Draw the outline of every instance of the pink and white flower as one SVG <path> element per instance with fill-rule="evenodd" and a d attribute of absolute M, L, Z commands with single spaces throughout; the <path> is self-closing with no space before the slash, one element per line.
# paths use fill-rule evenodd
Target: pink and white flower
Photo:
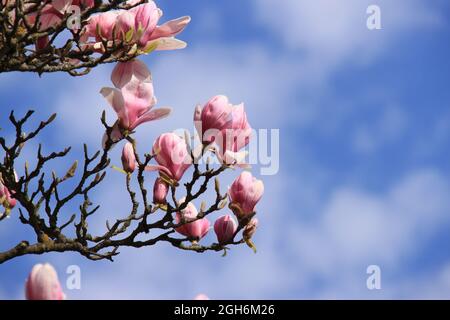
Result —
<path fill-rule="evenodd" d="M 218 95 L 209 100 L 203 108 L 197 105 L 194 115 L 194 123 L 201 140 L 205 144 L 214 144 L 216 147 L 216 153 L 221 161 L 228 164 L 241 163 L 246 156 L 246 152 L 240 152 L 249 142 L 252 132 L 252 128 L 247 120 L 247 116 L 244 109 L 244 104 L 232 105 L 226 96 Z"/>
<path fill-rule="evenodd" d="M 161 25 L 157 25 L 163 14 L 153 1 L 148 2 L 137 6 L 129 10 L 120 10 L 107 12 L 92 16 L 84 30 L 81 38 L 95 49 L 100 51 L 104 50 L 101 40 L 110 41 L 112 46 L 114 40 L 128 40 L 132 43 L 136 43 L 140 49 L 146 51 L 150 48 L 157 50 L 167 50 L 180 49 L 186 47 L 186 43 L 175 38 L 175 36 L 182 32 L 190 21 L 190 17 L 183 17 L 169 21 Z M 89 43 L 89 38 L 95 38 L 96 43 Z M 126 39 L 126 35 L 130 35 L 130 39 Z"/>
<path fill-rule="evenodd" d="M 195 241 L 198 241 L 204 237 L 208 233 L 210 226 L 209 220 L 205 218 L 197 219 L 198 212 L 194 204 L 188 203 L 185 209 L 184 208 L 181 212 L 177 212 L 175 219 L 175 224 L 185 223 L 185 224 L 175 229 L 179 233 Z"/>
<path fill-rule="evenodd" d="M 57 273 L 53 267 L 49 264 L 36 264 L 33 268 L 27 280 L 26 284 L 26 288 L 25 292 L 27 300 L 65 300 L 65 295 L 59 282 Z"/>
<path fill-rule="evenodd" d="M 153 145 L 153 154 L 155 155 L 155 159 L 158 164 L 159 165 L 147 166 L 147 171 L 158 171 L 175 181 L 179 181 L 185 172 L 192 164 L 192 159 L 188 152 L 186 141 L 184 139 L 173 133 L 164 133 L 157 138 Z"/>
<path fill-rule="evenodd" d="M 257 204 L 261 198 L 264 192 L 264 185 L 262 181 L 257 179 L 248 171 L 243 171 L 239 177 L 235 179 L 230 188 L 228 192 L 230 200 L 230 208 L 232 208 L 234 213 L 238 219 L 242 219 L 246 218 L 255 212 L 256 203 Z"/>
<path fill-rule="evenodd" d="M 156 103 L 152 81 L 150 72 L 144 63 L 136 59 L 131 61 L 117 64 L 112 73 L 111 80 L 115 84 L 115 88 L 106 87 L 102 88 L 100 92 L 110 104 L 118 116 L 118 119 L 113 128 L 113 141 L 116 141 L 123 137 L 122 132 L 124 131 L 131 132 L 143 123 L 160 119 L 167 117 L 171 113 L 171 108 L 165 108 L 153 109 Z"/>
<path fill-rule="evenodd" d="M 225 244 L 231 241 L 232 241 L 238 226 L 234 219 L 229 215 L 225 215 L 220 217 L 215 221 L 214 228 L 218 241 L 221 244 Z"/>

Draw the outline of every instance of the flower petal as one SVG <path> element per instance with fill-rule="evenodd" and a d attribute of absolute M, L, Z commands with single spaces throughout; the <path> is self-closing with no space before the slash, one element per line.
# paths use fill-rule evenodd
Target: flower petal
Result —
<path fill-rule="evenodd" d="M 125 108 L 125 103 L 123 95 L 121 91 L 115 88 L 103 87 L 100 92 L 105 98 L 112 107 L 117 114 L 121 124 L 125 127 L 129 126 L 128 125 L 128 115 Z"/>
<path fill-rule="evenodd" d="M 147 122 L 155 120 L 158 120 L 166 117 L 171 113 L 172 109 L 170 108 L 159 108 L 147 112 L 142 115 L 133 123 L 132 128 L 133 129 L 134 129 L 141 124 Z"/>
<path fill-rule="evenodd" d="M 157 41 L 157 46 L 155 50 L 158 51 L 173 50 L 182 49 L 186 48 L 187 44 L 187 43 L 178 39 L 172 37 L 168 37 L 166 38 L 162 38 L 155 40 L 150 41 L 147 45 L 147 46 L 153 42 L 153 41 Z"/>
<path fill-rule="evenodd" d="M 137 59 L 127 62 L 119 62 L 115 67 L 112 72 L 111 79 L 113 83 L 116 87 L 120 89 L 127 85 L 131 80 L 134 75 L 138 79 L 143 82 L 150 82 L 152 81 L 150 72 L 146 65 L 141 61 Z"/>
<path fill-rule="evenodd" d="M 169 37 L 173 37 L 182 32 L 192 19 L 188 16 L 184 16 L 177 19 L 171 20 L 167 22 L 160 26 L 157 26 L 155 30 L 153 32 L 151 36 L 150 40 L 161 38 Z"/>
<path fill-rule="evenodd" d="M 145 167 L 145 171 L 161 171 L 165 173 L 166 175 L 170 177 L 171 175 L 170 171 L 165 167 L 160 165 L 148 165 Z"/>

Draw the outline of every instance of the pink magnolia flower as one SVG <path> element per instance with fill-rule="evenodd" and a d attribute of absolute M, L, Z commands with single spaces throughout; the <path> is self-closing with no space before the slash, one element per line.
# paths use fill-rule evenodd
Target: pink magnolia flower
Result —
<path fill-rule="evenodd" d="M 235 179 L 230 188 L 228 192 L 230 200 L 230 206 L 233 210 L 234 214 L 240 219 L 246 218 L 246 217 L 255 212 L 255 207 L 257 203 L 261 198 L 264 192 L 264 185 L 262 181 L 256 179 L 249 171 L 243 171 L 239 177 Z"/>
<path fill-rule="evenodd" d="M 117 32 L 119 32 L 119 37 L 120 35 L 121 39 L 125 39 L 128 32 L 134 32 L 135 16 L 131 11 L 123 11 L 118 15 L 117 20 Z"/>
<path fill-rule="evenodd" d="M 235 106 L 231 104 L 226 96 L 218 95 L 209 100 L 203 108 L 197 105 L 194 115 L 194 123 L 201 140 L 205 144 L 215 143 L 217 147 L 216 153 L 221 160 L 226 163 L 240 162 L 246 154 L 238 152 L 248 144 L 252 131 L 250 124 L 248 123 L 243 103 Z"/>
<path fill-rule="evenodd" d="M 165 204 L 166 202 L 166 198 L 169 191 L 169 187 L 168 184 L 158 177 L 155 181 L 153 191 L 153 202 L 156 204 Z"/>
<path fill-rule="evenodd" d="M 149 70 L 146 65 L 142 61 L 137 59 L 132 60 L 127 62 L 118 62 L 113 70 L 111 76 L 111 80 L 116 88 L 121 89 L 125 87 L 129 84 L 134 77 L 141 82 L 151 82 L 151 74 Z"/>
<path fill-rule="evenodd" d="M 38 12 L 33 12 L 29 14 L 25 17 L 26 22 L 31 26 L 37 23 L 39 31 L 44 31 L 52 27 L 58 26 L 62 21 L 65 13 L 72 4 L 72 0 L 54 0 L 47 4 L 42 8 L 38 16 Z M 36 42 L 36 49 L 41 50 L 48 46 L 49 40 L 49 36 L 43 36 L 38 38 Z M 33 4 L 25 4 L 26 7 L 29 7 Z"/>
<path fill-rule="evenodd" d="M 97 41 L 101 41 L 101 38 L 109 39 L 113 40 L 113 30 L 117 22 L 119 11 L 107 11 L 93 16 L 89 19 L 89 23 L 86 28 L 86 30 L 82 37 L 86 38 L 90 36 L 95 37 Z"/>
<path fill-rule="evenodd" d="M 139 48 L 145 50 L 152 48 L 155 50 L 167 50 L 180 49 L 186 47 L 186 43 L 182 41 L 175 39 L 175 36 L 182 32 L 190 21 L 190 17 L 183 17 L 169 21 L 159 26 L 157 24 L 163 13 L 152 0 L 148 2 L 137 6 L 129 10 L 120 10 L 101 13 L 90 18 L 86 27 L 81 37 L 83 41 L 88 42 L 89 38 L 94 37 L 97 42 L 93 44 L 94 49 L 102 51 L 104 50 L 103 46 L 100 42 L 102 38 L 112 43 L 113 40 L 124 40 L 124 36 L 128 31 L 132 30 L 130 42 L 138 44 Z M 115 34 L 111 31 L 116 30 Z M 100 29 L 100 35 L 97 33 Z"/>
<path fill-rule="evenodd" d="M 170 114 L 171 108 L 166 108 L 152 109 L 156 103 L 151 76 L 145 64 L 136 59 L 125 63 L 119 62 L 114 69 L 111 77 L 112 81 L 117 87 L 113 88 L 106 87 L 101 89 L 101 93 L 109 103 L 117 114 L 118 120 L 114 126 L 113 139 L 117 140 L 122 137 L 121 130 L 132 131 L 138 126 L 143 123 L 164 118 Z"/>
<path fill-rule="evenodd" d="M 1 205 L 7 210 L 9 210 L 15 207 L 17 203 L 17 199 L 13 198 L 11 193 L 9 189 L 1 182 L 0 183 L 0 205 Z"/>
<path fill-rule="evenodd" d="M 17 203 L 17 200 L 13 197 L 14 191 L 10 191 L 7 186 L 4 185 L 4 182 L 0 175 L 0 205 L 4 207 L 5 208 L 7 212 L 15 207 Z M 14 171 L 14 175 L 16 183 L 18 181 L 18 177 L 16 171 Z"/>
<path fill-rule="evenodd" d="M 54 268 L 49 264 L 36 264 L 33 268 L 27 280 L 26 285 L 26 300 L 64 300 L 65 296 L 60 285 L 57 274 Z"/>
<path fill-rule="evenodd" d="M 187 45 L 185 43 L 174 38 L 177 35 L 183 31 L 190 21 L 190 17 L 183 17 L 169 21 L 160 26 L 156 25 L 161 17 L 162 17 L 163 13 L 156 5 L 153 1 L 138 6 L 130 10 L 135 14 L 135 27 L 137 39 L 136 39 L 141 47 L 147 47 L 153 43 L 157 43 L 157 50 L 166 50 L 183 48 Z"/>
<path fill-rule="evenodd" d="M 229 215 L 224 215 L 217 219 L 214 225 L 214 230 L 216 234 L 219 243 L 221 244 L 225 244 L 233 240 L 234 235 L 237 229 L 237 224 L 233 218 Z"/>
<path fill-rule="evenodd" d="M 192 160 L 188 152 L 186 141 L 184 139 L 173 133 L 166 133 L 159 136 L 153 144 L 153 154 L 155 155 L 155 159 L 158 165 L 154 166 L 147 166 L 147 171 L 152 171 L 157 170 L 166 175 L 171 179 L 178 181 L 180 180 L 185 172 L 192 164 Z"/>
<path fill-rule="evenodd" d="M 175 219 L 175 223 L 178 224 L 182 222 L 186 222 L 193 221 L 176 228 L 177 232 L 191 239 L 198 241 L 204 237 L 209 231 L 210 223 L 206 218 L 197 219 L 198 212 L 194 204 L 188 203 L 185 209 L 180 212 L 177 212 Z"/>
<path fill-rule="evenodd" d="M 257 218 L 252 218 L 248 224 L 244 227 L 243 236 L 244 240 L 250 240 L 256 232 L 259 222 Z"/>
<path fill-rule="evenodd" d="M 124 146 L 122 153 L 122 157 L 121 157 L 123 168 L 126 172 L 131 173 L 136 169 L 136 160 L 133 145 L 129 142 L 127 142 Z"/>
<path fill-rule="evenodd" d="M 196 300 L 210 300 L 210 299 L 207 295 L 203 294 L 199 294 L 193 299 Z"/>

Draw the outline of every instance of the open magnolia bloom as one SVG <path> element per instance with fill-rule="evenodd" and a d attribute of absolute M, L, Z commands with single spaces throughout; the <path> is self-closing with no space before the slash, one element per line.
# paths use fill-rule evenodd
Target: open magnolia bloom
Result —
<path fill-rule="evenodd" d="M 83 30 L 81 37 L 88 47 L 100 52 L 104 52 L 104 41 L 109 46 L 113 46 L 116 41 L 134 45 L 143 52 L 149 52 L 155 50 L 166 50 L 181 49 L 186 47 L 186 43 L 175 38 L 175 36 L 182 32 L 191 19 L 187 16 L 169 21 L 161 25 L 156 25 L 163 14 L 162 10 L 158 8 L 154 2 L 150 2 L 139 5 L 129 10 L 119 10 L 102 13 L 92 16 Z M 88 40 L 92 38 L 96 40 L 93 42 Z"/>
<path fill-rule="evenodd" d="M 212 145 L 216 155 L 222 163 L 238 165 L 242 167 L 248 166 L 244 162 L 247 153 L 241 150 L 249 143 L 252 132 L 252 128 L 247 120 L 247 116 L 244 108 L 244 104 L 235 105 L 231 104 L 226 96 L 219 95 L 210 99 L 203 108 L 197 106 L 194 113 L 194 123 L 199 136 L 203 144 Z"/>
<path fill-rule="evenodd" d="M 174 133 L 164 133 L 156 139 L 153 145 L 153 154 L 155 155 L 155 159 L 158 165 L 148 165 L 146 168 L 147 171 L 159 171 L 162 177 L 173 181 L 170 182 L 178 182 L 182 177 L 186 171 L 192 164 L 192 160 L 189 154 L 185 140 Z"/>
<path fill-rule="evenodd" d="M 100 93 L 105 97 L 116 113 L 119 118 L 113 127 L 112 140 L 117 141 L 121 139 L 124 131 L 130 132 L 143 123 L 164 118 L 170 114 L 171 108 L 165 108 L 153 109 L 156 103 L 156 99 L 153 88 L 151 74 L 145 64 L 139 60 L 135 59 L 131 61 L 117 64 L 112 73 L 111 79 L 116 88 L 105 87 L 101 89 Z"/>

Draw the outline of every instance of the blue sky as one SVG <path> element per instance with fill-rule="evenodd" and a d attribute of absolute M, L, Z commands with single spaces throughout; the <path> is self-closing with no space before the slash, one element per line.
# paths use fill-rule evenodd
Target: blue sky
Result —
<path fill-rule="evenodd" d="M 449 162 L 450 122 L 449 4 L 445 1 L 405 0 L 344 0 L 284 0 L 171 1 L 158 3 L 164 11 L 164 20 L 184 15 L 192 16 L 192 23 L 180 37 L 190 45 L 182 51 L 156 53 L 143 58 L 152 71 L 159 106 L 171 106 L 175 111 L 170 118 L 144 126 L 137 133 L 142 152 L 149 151 L 154 138 L 161 132 L 190 127 L 193 108 L 215 94 L 227 94 L 234 103 L 244 101 L 253 128 L 280 128 L 280 171 L 276 175 L 259 177 L 265 181 L 266 193 L 259 206 L 260 228 L 255 238 L 259 251 L 255 256 L 247 247 L 234 248 L 225 259 L 214 253 L 200 255 L 178 251 L 165 244 L 138 250 L 123 250 L 114 263 L 88 261 L 73 253 L 23 257 L 0 266 L 0 298 L 23 299 L 23 282 L 34 263 L 51 262 L 57 269 L 64 284 L 67 265 L 80 265 L 82 273 L 82 290 L 65 290 L 70 299 L 96 298 L 189 299 L 202 291 L 212 298 L 300 299 L 305 298 L 448 298 L 450 294 L 450 257 L 448 248 L 450 224 L 450 166 Z M 42 142 L 47 151 L 69 145 L 74 145 L 73 159 L 80 158 L 82 142 L 98 149 L 102 130 L 98 120 L 102 109 L 109 109 L 98 92 L 102 86 L 110 86 L 109 76 L 113 65 L 98 68 L 85 78 L 71 78 L 65 75 L 0 74 L 2 103 L 1 126 L 5 131 L 6 116 L 12 108 L 21 114 L 30 108 L 37 110 L 35 121 L 58 111 L 58 122 L 28 147 L 24 157 L 32 162 L 37 142 Z M 95 200 L 103 205 L 101 212 L 90 225 L 96 230 L 102 230 L 104 219 L 116 217 L 128 209 L 121 175 L 112 170 L 106 182 L 95 194 Z M 28 230 L 13 218 L 0 223 L 0 242 L 3 249 L 30 235 Z M 382 30 L 369 31 L 366 27 L 366 9 L 372 3 L 381 7 Z M 382 290 L 366 289 L 366 267 L 373 264 L 380 265 L 382 274 Z M 67 165 L 55 162 L 54 169 L 62 173 Z M 233 180 L 232 174 L 224 178 L 224 186 Z"/>

